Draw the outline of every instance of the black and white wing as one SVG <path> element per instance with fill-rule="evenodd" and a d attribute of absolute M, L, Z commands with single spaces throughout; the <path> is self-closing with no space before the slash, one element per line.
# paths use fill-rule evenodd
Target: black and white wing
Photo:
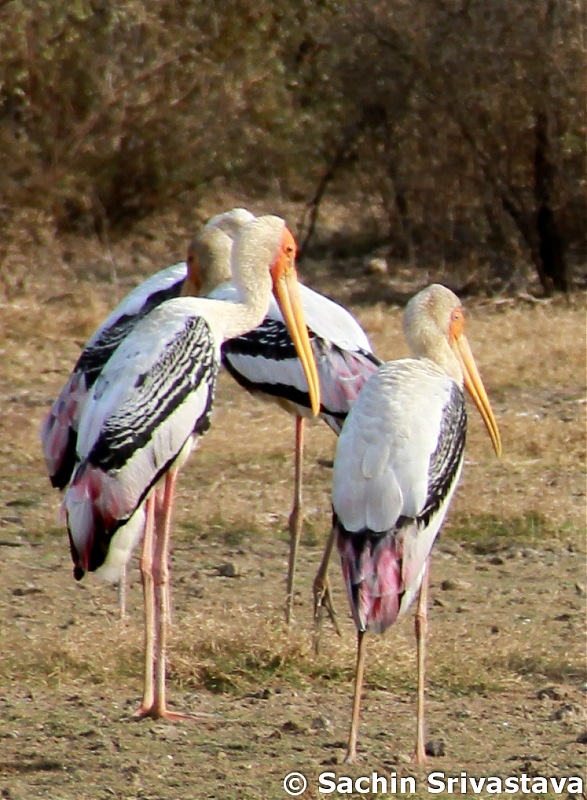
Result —
<path fill-rule="evenodd" d="M 121 344 L 103 369 L 88 398 L 80 422 L 77 443 L 77 467 L 64 499 L 72 547 L 77 556 L 77 564 L 82 571 L 96 569 L 104 563 L 112 535 L 131 518 L 160 477 L 180 458 L 187 457 L 195 436 L 204 434 L 209 426 L 217 373 L 220 361 L 220 348 L 209 324 L 201 314 L 201 302 L 193 298 L 179 298 L 165 303 L 139 322 Z"/>
<path fill-rule="evenodd" d="M 71 477 L 74 467 L 77 432 L 83 407 L 89 392 L 104 367 L 116 349 L 138 322 L 160 304 L 179 295 L 187 272 L 187 265 L 182 262 L 156 273 L 130 292 L 89 339 L 75 365 L 71 375 L 43 422 L 40 433 L 45 460 L 52 485 L 58 488 L 65 488 Z"/>
<path fill-rule="evenodd" d="M 321 388 L 321 416 L 337 433 L 367 378 L 377 369 L 381 362 L 372 352 L 367 336 L 359 324 L 348 311 L 328 298 L 300 284 L 299 290 L 311 344 L 316 362 Z M 253 394 L 274 400 L 295 415 L 311 417 L 307 382 L 293 343 L 286 328 L 277 304 L 272 300 L 268 313 L 262 323 L 251 332 L 225 342 L 222 348 L 223 364 L 237 382 Z M 224 286 L 212 295 L 221 299 L 230 299 L 236 290 L 231 286 Z"/>
<path fill-rule="evenodd" d="M 404 359 L 384 364 L 366 384 L 346 420 L 338 440 L 333 475 L 333 510 L 344 574 L 355 618 L 363 629 L 383 630 L 408 608 L 420 585 L 425 565 L 457 484 L 462 466 L 466 432 L 466 414 L 463 393 L 455 382 L 433 364 L 424 360 Z M 362 593 L 353 598 L 353 587 L 359 587 Z"/>

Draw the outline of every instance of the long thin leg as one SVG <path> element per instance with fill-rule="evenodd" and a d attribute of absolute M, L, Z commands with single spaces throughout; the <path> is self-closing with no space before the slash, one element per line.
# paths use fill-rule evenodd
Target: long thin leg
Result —
<path fill-rule="evenodd" d="M 293 609 L 293 602 L 296 561 L 303 517 L 302 512 L 302 477 L 304 434 L 304 419 L 298 415 L 296 419 L 294 477 L 294 498 L 292 510 L 289 519 L 290 548 L 287 580 L 285 617 L 287 626 L 291 624 Z"/>
<path fill-rule="evenodd" d="M 328 577 L 328 567 L 331 554 L 336 538 L 336 530 L 333 528 L 327 541 L 320 565 L 313 583 L 314 613 L 314 622 L 315 626 L 314 635 L 314 649 L 317 654 L 319 650 L 324 608 L 326 610 L 335 629 L 338 635 L 341 636 L 341 634 L 336 617 L 336 612 L 332 602 Z"/>
<path fill-rule="evenodd" d="M 421 765 L 426 762 L 425 741 L 425 660 L 427 625 L 427 601 L 429 574 L 429 560 L 427 560 L 421 585 L 415 619 L 415 631 L 417 643 L 417 670 L 418 674 L 417 693 L 417 721 L 415 759 L 416 764 Z"/>
<path fill-rule="evenodd" d="M 158 499 L 154 490 L 147 501 L 147 511 L 141 568 L 143 579 L 143 586 L 150 586 L 150 591 L 145 593 L 145 613 L 146 617 L 145 636 L 145 689 L 143 701 L 135 716 L 142 718 L 164 719 L 173 721 L 185 719 L 207 718 L 213 716 L 202 712 L 195 715 L 169 711 L 166 706 L 166 655 L 169 590 L 169 547 L 171 528 L 171 519 L 177 470 L 172 468 L 166 475 L 163 497 L 159 504 L 159 512 L 155 515 L 155 507 Z"/>
<path fill-rule="evenodd" d="M 127 578 L 127 569 L 125 565 L 124 571 L 119 581 L 118 586 L 118 596 L 120 619 L 122 621 L 124 621 L 126 617 L 126 600 Z"/>
<path fill-rule="evenodd" d="M 151 714 L 154 697 L 153 673 L 154 657 L 155 615 L 154 585 L 152 568 L 153 560 L 154 523 L 155 499 L 154 491 L 146 500 L 146 512 L 145 527 L 140 565 L 141 577 L 143 590 L 144 612 L 144 681 L 143 698 L 141 704 L 135 713 L 137 717 L 143 717 Z"/>
<path fill-rule="evenodd" d="M 350 731 L 349 736 L 347 752 L 344 761 L 346 763 L 353 763 L 356 757 L 356 749 L 360 711 L 361 698 L 364 670 L 365 646 L 365 631 L 357 631 L 357 655 L 355 677 L 355 684 Z"/>
<path fill-rule="evenodd" d="M 177 712 L 170 712 L 166 706 L 166 689 L 165 685 L 166 671 L 166 654 L 168 615 L 169 553 L 169 547 L 171 528 L 171 518 L 177 473 L 175 469 L 170 469 L 166 476 L 163 503 L 163 529 L 159 530 L 155 552 L 154 563 L 155 592 L 157 624 L 157 647 L 155 661 L 155 695 L 152 718 L 164 718 L 170 720 L 184 719 L 188 715 Z"/>
<path fill-rule="evenodd" d="M 158 484 L 155 489 L 157 502 L 156 503 L 155 515 L 156 531 L 163 531 L 166 523 L 165 492 L 166 481 L 162 484 L 164 485 Z M 171 589 L 170 583 L 168 580 L 167 587 L 167 599 L 166 603 L 167 613 L 167 622 L 169 626 L 171 626 L 172 620 L 172 612 Z"/>

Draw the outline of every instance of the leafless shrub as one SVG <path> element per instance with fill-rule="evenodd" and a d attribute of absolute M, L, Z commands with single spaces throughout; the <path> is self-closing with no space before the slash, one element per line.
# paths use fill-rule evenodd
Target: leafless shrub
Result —
<path fill-rule="evenodd" d="M 495 280 L 515 282 L 520 260 L 534 265 L 545 290 L 569 288 L 568 257 L 584 255 L 585 109 L 583 22 L 576 0 L 525 0 L 520 4 L 474 0 L 428 0 L 415 4 L 402 0 L 350 0 L 346 3 L 233 0 L 212 5 L 190 0 L 167 5 L 152 0 L 83 0 L 61 5 L 48 0 L 13 1 L 0 5 L 0 224 L 12 227 L 17 209 L 38 208 L 60 230 L 102 235 L 112 228 L 124 229 L 153 211 L 179 204 L 197 206 L 222 185 L 250 198 L 261 196 L 299 202 L 311 198 L 308 221 L 311 233 L 325 195 L 354 210 L 359 250 L 385 243 L 391 256 L 414 265 L 434 260 L 453 264 L 474 257 Z"/>

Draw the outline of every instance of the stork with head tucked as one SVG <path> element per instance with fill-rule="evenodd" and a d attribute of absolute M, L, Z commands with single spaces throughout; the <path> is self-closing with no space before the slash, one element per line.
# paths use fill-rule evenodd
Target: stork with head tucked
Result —
<path fill-rule="evenodd" d="M 240 230 L 230 256 L 236 295 L 233 302 L 187 297 L 168 300 L 141 319 L 108 360 L 84 405 L 77 437 L 77 466 L 64 499 L 75 577 L 80 580 L 86 571 L 103 570 L 112 580 L 119 576 L 128 554 L 144 529 L 141 569 L 145 596 L 145 675 L 143 699 L 137 715 L 174 719 L 181 715 L 168 711 L 165 696 L 165 668 L 167 624 L 168 553 L 173 499 L 177 473 L 198 438 L 209 428 L 222 341 L 254 328 L 266 314 L 272 287 L 306 373 L 314 410 L 318 410 L 320 402 L 318 378 L 297 291 L 294 239 L 281 218 L 266 215 L 248 223 Z M 226 257 L 231 249 L 230 238 L 217 227 L 208 227 L 203 233 L 202 253 L 213 259 Z"/>
<path fill-rule="evenodd" d="M 417 594 L 416 633 L 418 649 L 418 685 L 417 728 L 415 759 L 420 764 L 425 761 L 424 725 L 424 678 L 428 569 L 430 554 L 456 488 L 462 469 L 466 430 L 466 416 L 463 386 L 468 390 L 482 416 L 498 457 L 501 453 L 501 443 L 496 421 L 465 335 L 464 313 L 458 298 L 444 286 L 433 285 L 417 294 L 406 306 L 403 331 L 415 357 L 384 363 L 365 385 L 348 416 L 338 440 L 333 475 L 333 534 L 340 554 L 349 603 L 358 634 L 354 700 L 346 761 L 351 763 L 355 759 L 364 664 L 366 632 L 382 633 L 407 610 Z"/>

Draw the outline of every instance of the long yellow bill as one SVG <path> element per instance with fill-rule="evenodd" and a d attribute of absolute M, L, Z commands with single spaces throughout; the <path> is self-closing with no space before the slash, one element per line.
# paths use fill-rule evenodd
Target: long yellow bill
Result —
<path fill-rule="evenodd" d="M 465 334 L 462 334 L 453 340 L 453 349 L 463 368 L 464 382 L 483 419 L 493 444 L 496 453 L 499 458 L 502 452 L 501 440 L 497 424 L 483 383 L 478 370 Z"/>
<path fill-rule="evenodd" d="M 320 385 L 314 356 L 310 342 L 299 295 L 295 267 L 291 266 L 281 271 L 274 277 L 273 286 L 273 292 L 280 308 L 286 325 L 296 349 L 304 371 L 308 385 L 312 414 L 317 415 L 320 410 Z"/>

